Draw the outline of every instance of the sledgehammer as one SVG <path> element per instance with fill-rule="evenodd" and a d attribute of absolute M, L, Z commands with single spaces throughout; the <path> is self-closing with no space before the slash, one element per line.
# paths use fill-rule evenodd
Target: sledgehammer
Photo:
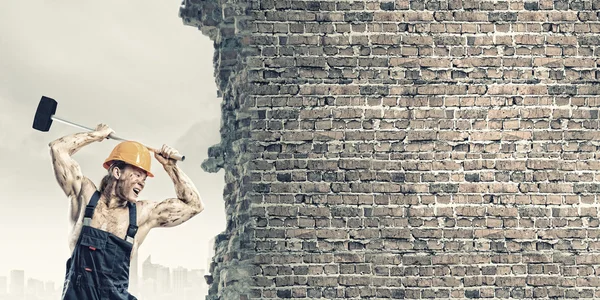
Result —
<path fill-rule="evenodd" d="M 37 108 L 35 115 L 33 124 L 33 128 L 40 131 L 44 132 L 48 132 L 54 120 L 56 121 L 88 131 L 94 131 L 94 129 L 90 128 L 77 124 L 71 122 L 58 117 L 55 115 L 57 107 L 57 101 L 51 98 L 44 96 L 42 96 Z M 171 158 L 180 161 L 184 160 L 186 156 L 180 155 L 175 155 Z M 127 140 L 110 134 L 108 138 L 121 141 L 127 141 Z M 149 150 L 155 153 L 159 153 L 159 150 L 146 146 Z"/>

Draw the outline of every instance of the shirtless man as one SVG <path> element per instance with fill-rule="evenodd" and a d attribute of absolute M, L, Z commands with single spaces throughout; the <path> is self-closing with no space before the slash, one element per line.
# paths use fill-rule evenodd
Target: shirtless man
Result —
<path fill-rule="evenodd" d="M 165 145 L 154 156 L 161 164 L 174 183 L 177 197 L 159 201 L 138 201 L 138 195 L 144 189 L 146 177 L 153 177 L 150 167 L 151 157 L 149 150 L 137 142 L 128 141 L 118 144 L 103 164 L 109 173 L 102 179 L 99 189 L 89 178 L 82 175 L 79 164 L 70 157 L 87 144 L 102 141 L 115 131 L 103 124 L 99 124 L 94 131 L 74 134 L 57 139 L 49 144 L 55 176 L 60 186 L 70 200 L 70 218 L 73 228 L 69 244 L 72 254 L 68 260 L 62 299 L 67 300 L 111 300 L 138 299 L 128 292 L 130 260 L 144 240 L 151 228 L 159 227 L 172 227 L 183 223 L 200 213 L 204 208 L 196 187 L 170 157 L 179 152 Z"/>

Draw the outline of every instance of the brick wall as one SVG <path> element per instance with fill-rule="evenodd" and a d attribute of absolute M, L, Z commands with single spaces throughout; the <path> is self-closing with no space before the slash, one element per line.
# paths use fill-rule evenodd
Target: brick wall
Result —
<path fill-rule="evenodd" d="M 600 298 L 600 223 L 596 193 L 600 190 L 598 161 L 600 88 L 600 43 L 599 0 L 587 1 L 407 1 L 187 0 L 179 13 L 185 24 L 198 27 L 215 41 L 215 76 L 223 101 L 222 143 L 212 147 L 203 168 L 212 173 L 224 168 L 227 185 L 224 192 L 228 217 L 227 230 L 216 239 L 209 299 L 496 298 Z"/>

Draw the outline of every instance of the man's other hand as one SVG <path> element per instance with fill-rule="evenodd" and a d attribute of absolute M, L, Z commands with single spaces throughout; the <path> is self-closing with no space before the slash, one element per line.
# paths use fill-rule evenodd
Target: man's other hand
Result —
<path fill-rule="evenodd" d="M 174 155 L 179 155 L 179 152 L 175 149 L 171 147 L 170 147 L 165 144 L 162 147 L 159 151 L 159 153 L 155 153 L 155 158 L 164 166 L 171 165 L 175 165 L 177 160 L 170 158 Z"/>
<path fill-rule="evenodd" d="M 112 129 L 108 126 L 105 124 L 101 123 L 99 124 L 98 124 L 95 130 L 95 131 L 98 135 L 99 139 L 99 141 L 101 141 L 105 139 L 110 135 L 114 133 L 114 130 Z"/>

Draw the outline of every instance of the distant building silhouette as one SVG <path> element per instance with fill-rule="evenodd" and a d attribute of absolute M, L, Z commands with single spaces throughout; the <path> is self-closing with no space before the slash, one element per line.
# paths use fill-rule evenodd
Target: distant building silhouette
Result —
<path fill-rule="evenodd" d="M 29 300 L 38 299 L 45 296 L 45 291 L 44 284 L 41 280 L 30 278 L 28 278 L 26 287 L 25 292 L 25 299 Z"/>
<path fill-rule="evenodd" d="M 0 299 L 2 299 L 2 297 L 6 297 L 8 293 L 8 278 L 5 276 L 0 276 Z"/>
<path fill-rule="evenodd" d="M 134 295 L 138 294 L 139 290 L 139 285 L 138 264 L 138 254 L 136 253 L 132 258 L 130 265 L 130 277 L 129 288 L 129 292 Z"/>
<path fill-rule="evenodd" d="M 189 285 L 188 282 L 188 270 L 184 268 L 180 267 L 176 267 L 172 272 L 173 273 L 172 280 L 173 285 L 172 285 L 174 296 L 178 298 L 176 299 L 181 299 L 185 298 L 185 293 L 186 287 L 187 289 Z"/>
<path fill-rule="evenodd" d="M 25 279 L 24 270 L 12 270 L 10 273 L 10 287 L 9 291 L 12 298 L 12 299 L 17 300 L 22 300 L 24 299 L 25 285 Z"/>
<path fill-rule="evenodd" d="M 59 290 L 55 283 L 51 281 L 47 281 L 46 283 L 45 281 L 45 295 L 49 295 L 47 299 L 59 299 L 59 297 L 61 294 L 62 290 Z"/>
<path fill-rule="evenodd" d="M 160 265 L 156 265 L 157 269 L 157 273 L 156 271 L 157 276 L 156 280 L 157 288 L 157 295 L 161 295 L 166 297 L 171 291 L 171 282 L 170 269 L 167 267 Z"/>
<path fill-rule="evenodd" d="M 157 269 L 156 265 L 152 264 L 151 259 L 151 255 L 149 255 L 144 261 L 142 265 L 142 273 L 141 286 L 138 298 L 141 299 L 156 299 L 157 293 Z"/>

